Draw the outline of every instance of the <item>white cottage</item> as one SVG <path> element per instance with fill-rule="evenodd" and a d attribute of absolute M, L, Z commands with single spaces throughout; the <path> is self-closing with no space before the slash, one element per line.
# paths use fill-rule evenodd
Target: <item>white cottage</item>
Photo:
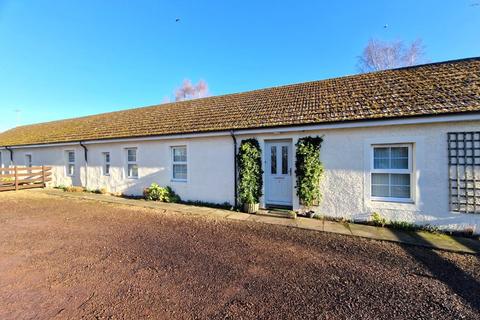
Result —
<path fill-rule="evenodd" d="M 236 203 L 235 148 L 242 139 L 256 137 L 263 148 L 264 187 L 261 207 L 284 205 L 298 210 L 300 206 L 295 187 L 295 144 L 301 136 L 324 136 L 320 157 L 326 170 L 321 185 L 323 200 L 316 210 L 327 216 L 364 219 L 373 212 L 378 212 L 391 219 L 461 230 L 472 228 L 480 234 L 480 57 L 304 83 L 160 105 L 46 123 L 18 127 L 0 134 L 0 162 L 2 166 L 21 165 L 47 165 L 53 167 L 53 185 L 77 185 L 92 189 L 106 188 L 111 192 L 138 195 L 153 182 L 171 186 L 183 199 L 220 203 Z"/>

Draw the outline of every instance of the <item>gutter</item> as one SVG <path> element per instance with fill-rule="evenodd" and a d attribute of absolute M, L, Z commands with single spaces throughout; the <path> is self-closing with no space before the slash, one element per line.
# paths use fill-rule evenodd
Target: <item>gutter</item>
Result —
<path fill-rule="evenodd" d="M 14 161 L 13 158 L 13 151 L 10 147 L 6 146 L 5 145 L 5 149 L 9 151 L 10 153 L 10 160 L 12 166 Z"/>
<path fill-rule="evenodd" d="M 82 141 L 79 141 L 80 146 L 84 149 L 85 168 L 85 188 L 88 189 L 88 148 L 84 145 Z"/>
<path fill-rule="evenodd" d="M 237 187 L 238 189 L 237 182 L 237 154 L 236 156 L 237 148 L 237 142 L 234 130 L 232 130 L 231 129 L 230 134 L 233 140 L 234 150 L 234 155 L 233 153 L 234 159 L 234 207 L 237 208 L 238 204 L 238 192 Z"/>
<path fill-rule="evenodd" d="M 79 141 L 80 146 L 84 149 L 84 155 L 85 163 L 88 163 L 88 150 L 87 148 L 82 141 Z"/>

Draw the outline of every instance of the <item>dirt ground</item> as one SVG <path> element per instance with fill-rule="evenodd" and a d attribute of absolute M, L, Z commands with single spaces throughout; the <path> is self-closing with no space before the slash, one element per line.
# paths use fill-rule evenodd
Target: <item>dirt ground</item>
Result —
<path fill-rule="evenodd" d="M 128 319 L 150 318 L 159 319 L 309 319 L 472 319 L 480 317 L 480 256 L 457 254 L 383 242 L 270 225 L 195 216 L 87 201 L 66 199 L 29 191 L 0 193 L 0 319 L 103 318 Z"/>

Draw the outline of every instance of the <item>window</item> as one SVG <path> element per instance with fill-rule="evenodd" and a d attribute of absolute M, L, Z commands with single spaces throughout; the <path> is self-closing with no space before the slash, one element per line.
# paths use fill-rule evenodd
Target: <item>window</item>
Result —
<path fill-rule="evenodd" d="M 277 172 L 277 158 L 276 154 L 277 148 L 276 146 L 271 146 L 271 174 L 276 174 Z"/>
<path fill-rule="evenodd" d="M 127 177 L 130 178 L 138 178 L 138 174 L 137 155 L 137 149 L 135 148 L 128 148 L 127 150 L 126 148 L 127 154 Z"/>
<path fill-rule="evenodd" d="M 385 146 L 373 146 L 373 159 L 371 177 L 371 196 L 373 200 L 382 200 L 404 202 L 412 200 L 411 191 L 412 170 L 411 159 L 412 150 L 411 145 L 395 145 Z"/>
<path fill-rule="evenodd" d="M 32 155 L 30 154 L 26 154 L 25 157 L 25 166 L 28 167 L 32 167 Z"/>
<path fill-rule="evenodd" d="M 186 181 L 187 179 L 187 150 L 186 146 L 180 146 L 178 147 L 172 147 L 172 176 L 173 180 L 182 181 Z"/>
<path fill-rule="evenodd" d="M 288 146 L 282 146 L 282 174 L 288 174 Z"/>
<path fill-rule="evenodd" d="M 103 155 L 103 175 L 108 176 L 110 175 L 110 153 L 108 152 L 104 152 Z"/>
<path fill-rule="evenodd" d="M 67 151 L 67 170 L 66 174 L 69 176 L 73 176 L 75 173 L 75 152 L 73 151 Z"/>

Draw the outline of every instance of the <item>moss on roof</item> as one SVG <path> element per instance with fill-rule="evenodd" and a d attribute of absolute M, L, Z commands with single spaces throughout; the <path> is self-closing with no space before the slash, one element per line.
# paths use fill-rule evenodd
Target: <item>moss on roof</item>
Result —
<path fill-rule="evenodd" d="M 334 122 L 394 118 L 480 111 L 480 57 L 370 73 L 264 89 L 247 92 L 165 104 L 45 123 L 17 127 L 0 134 L 0 146 L 8 146 L 53 143 L 119 138 L 194 133 L 226 130 L 327 123 Z"/>

